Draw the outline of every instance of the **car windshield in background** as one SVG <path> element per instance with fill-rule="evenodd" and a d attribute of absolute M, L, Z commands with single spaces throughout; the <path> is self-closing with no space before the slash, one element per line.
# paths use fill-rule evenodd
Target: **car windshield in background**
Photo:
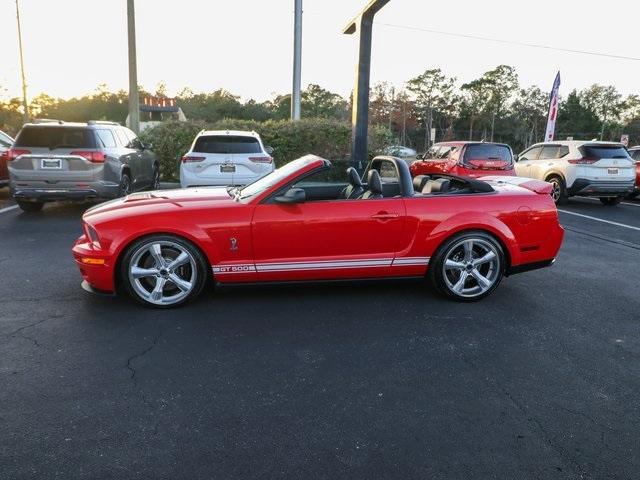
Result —
<path fill-rule="evenodd" d="M 629 158 L 629 155 L 624 147 L 618 146 L 584 146 L 582 147 L 584 154 L 584 156 L 590 158 L 599 158 L 603 159 L 618 158 Z"/>
<path fill-rule="evenodd" d="M 36 148 L 47 148 L 51 149 L 60 148 L 96 148 L 95 139 L 93 133 L 90 129 L 83 128 L 43 126 L 41 127 L 27 127 L 23 128 L 15 142 L 16 146 L 20 146 Z"/>
<path fill-rule="evenodd" d="M 507 146 L 503 145 L 479 144 L 473 144 L 467 146 L 465 153 L 465 160 L 500 160 L 512 163 L 512 155 L 510 150 Z"/>
<path fill-rule="evenodd" d="M 193 151 L 199 153 L 222 154 L 251 154 L 262 153 L 261 147 L 258 138 L 242 136 L 201 136 L 196 141 Z"/>
<path fill-rule="evenodd" d="M 298 170 L 308 162 L 308 159 L 302 158 L 291 162 L 277 169 L 253 183 L 246 186 L 240 190 L 240 198 L 245 199 L 261 193 L 272 187 Z"/>

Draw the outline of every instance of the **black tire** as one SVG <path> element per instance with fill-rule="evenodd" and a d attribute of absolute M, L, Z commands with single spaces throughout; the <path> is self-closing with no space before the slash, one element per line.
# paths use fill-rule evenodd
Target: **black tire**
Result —
<path fill-rule="evenodd" d="M 151 183 L 149 189 L 150 191 L 158 190 L 160 185 L 160 174 L 159 167 L 158 165 L 154 165 L 154 166 Z"/>
<path fill-rule="evenodd" d="M 600 197 L 600 200 L 603 205 L 608 206 L 616 206 L 621 203 L 622 198 L 620 197 Z"/>
<path fill-rule="evenodd" d="M 468 231 L 456 235 L 448 239 L 439 247 L 430 263 L 427 277 L 436 291 L 449 298 L 461 302 L 471 302 L 478 301 L 490 295 L 498 286 L 503 278 L 506 265 L 505 254 L 499 242 L 490 234 L 479 231 Z M 480 255 L 484 252 L 493 252 L 495 256 L 495 261 L 491 260 L 491 266 L 486 263 L 480 264 L 471 270 L 465 254 L 466 250 L 465 245 L 469 245 L 470 241 L 472 251 L 471 262 L 481 259 L 472 255 Z M 445 269 L 445 263 L 448 259 L 459 264 L 464 268 L 453 268 Z M 480 281 L 476 279 L 476 273 L 490 281 L 490 285 L 481 286 Z M 462 282 L 461 289 L 454 288 Z M 463 256 L 456 260 L 457 256 L 462 254 Z M 464 279 L 461 277 L 466 273 Z"/>
<path fill-rule="evenodd" d="M 627 198 L 631 200 L 633 200 L 637 198 L 640 193 L 640 192 L 634 191 L 634 192 L 627 195 Z"/>
<path fill-rule="evenodd" d="M 554 176 L 549 177 L 546 181 L 552 184 L 553 188 L 551 195 L 556 205 L 565 205 L 568 200 L 568 196 L 565 182 L 562 178 L 556 175 L 552 175 Z"/>
<path fill-rule="evenodd" d="M 180 237 L 171 235 L 152 235 L 138 240 L 128 247 L 120 263 L 120 284 L 129 296 L 139 303 L 148 307 L 164 309 L 177 307 L 195 299 L 200 295 L 208 280 L 208 273 L 210 269 L 204 256 L 192 243 Z M 189 258 L 186 263 L 174 269 L 170 267 L 171 262 L 178 258 L 185 251 Z M 151 251 L 155 245 L 160 245 L 161 257 L 165 265 L 159 269 L 156 258 Z M 158 274 L 149 274 L 134 279 L 133 267 L 145 272 L 157 269 Z M 180 282 L 191 285 L 188 292 L 178 287 Z M 153 295 L 158 286 L 158 282 L 162 282 L 159 292 L 160 298 Z M 177 283 L 172 280 L 172 275 L 177 275 Z"/>
<path fill-rule="evenodd" d="M 45 202 L 31 201 L 27 201 L 17 200 L 17 205 L 18 203 L 19 208 L 28 213 L 33 213 L 38 212 L 42 210 Z"/>
<path fill-rule="evenodd" d="M 131 193 L 132 186 L 130 174 L 126 172 L 122 174 L 119 187 L 119 197 L 123 197 Z"/>

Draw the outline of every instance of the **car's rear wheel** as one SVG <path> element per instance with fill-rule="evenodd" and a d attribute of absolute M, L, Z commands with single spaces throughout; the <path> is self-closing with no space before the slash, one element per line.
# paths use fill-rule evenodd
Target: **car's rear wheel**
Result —
<path fill-rule="evenodd" d="M 17 203 L 20 209 L 21 209 L 25 212 L 30 213 L 38 212 L 43 209 L 44 203 L 36 201 L 29 201 L 17 200 Z"/>
<path fill-rule="evenodd" d="M 131 192 L 132 186 L 131 179 L 128 173 L 123 173 L 121 177 L 119 188 L 119 197 L 123 197 L 130 194 Z"/>
<path fill-rule="evenodd" d="M 145 238 L 133 244 L 126 252 L 121 263 L 120 272 L 122 283 L 128 294 L 142 304 L 158 308 L 169 308 L 181 305 L 197 297 L 201 292 L 206 282 L 208 269 L 203 255 L 189 242 L 179 237 L 164 235 L 157 235 Z"/>
<path fill-rule="evenodd" d="M 556 205 L 561 205 L 566 204 L 568 197 L 564 180 L 558 176 L 553 176 L 549 178 L 548 177 L 547 182 L 551 183 L 552 187 L 551 195 Z"/>
<path fill-rule="evenodd" d="M 466 302 L 477 301 L 489 295 L 497 288 L 503 277 L 505 268 L 505 258 L 503 250 L 499 243 L 489 234 L 482 232 L 466 232 L 457 235 L 445 242 L 438 250 L 429 268 L 429 277 L 436 290 L 448 297 L 458 301 Z"/>
<path fill-rule="evenodd" d="M 603 205 L 608 206 L 615 206 L 621 203 L 621 197 L 600 197 L 600 200 Z"/>

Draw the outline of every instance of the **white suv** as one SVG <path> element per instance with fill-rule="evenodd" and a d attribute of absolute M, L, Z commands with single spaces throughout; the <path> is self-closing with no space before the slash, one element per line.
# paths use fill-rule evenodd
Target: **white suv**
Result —
<path fill-rule="evenodd" d="M 517 156 L 515 168 L 517 175 L 550 182 L 553 186 L 553 197 L 556 204 L 563 204 L 569 196 L 582 196 L 599 197 L 604 205 L 617 205 L 623 197 L 634 191 L 635 177 L 635 164 L 624 146 L 619 143 L 590 141 L 557 141 L 559 142 L 542 143 L 534 145 Z"/>
<path fill-rule="evenodd" d="M 202 130 L 196 137 L 189 151 L 181 160 L 180 173 L 180 180 L 182 188 L 200 186 L 241 186 L 251 183 L 272 172 L 275 168 L 272 156 L 273 148 L 264 146 L 259 135 L 255 132 L 235 131 L 206 131 Z"/>

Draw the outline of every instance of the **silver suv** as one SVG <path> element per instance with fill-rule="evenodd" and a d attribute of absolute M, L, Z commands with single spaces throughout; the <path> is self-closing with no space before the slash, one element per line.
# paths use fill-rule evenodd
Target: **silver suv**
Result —
<path fill-rule="evenodd" d="M 131 130 L 112 122 L 91 121 L 87 123 L 70 123 L 59 121 L 47 121 L 25 124 L 8 153 L 8 165 L 11 192 L 19 205 L 24 211 L 39 211 L 45 202 L 60 200 L 85 200 L 114 198 L 145 189 L 157 189 L 159 185 L 159 163 L 150 145 L 144 145 Z"/>

